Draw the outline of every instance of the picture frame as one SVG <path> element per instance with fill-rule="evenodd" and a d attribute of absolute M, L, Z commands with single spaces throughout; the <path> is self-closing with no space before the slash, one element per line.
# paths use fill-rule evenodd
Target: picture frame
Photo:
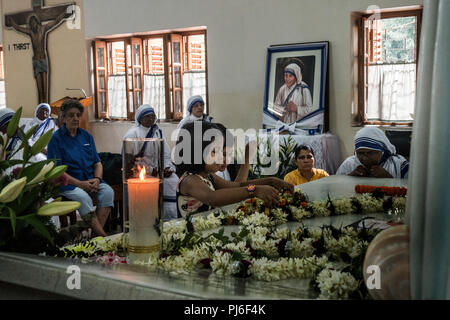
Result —
<path fill-rule="evenodd" d="M 328 130 L 327 90 L 327 74 L 329 45 L 328 41 L 270 46 L 267 50 L 266 77 L 263 113 L 263 128 L 283 132 L 287 131 L 291 134 L 321 134 Z"/>

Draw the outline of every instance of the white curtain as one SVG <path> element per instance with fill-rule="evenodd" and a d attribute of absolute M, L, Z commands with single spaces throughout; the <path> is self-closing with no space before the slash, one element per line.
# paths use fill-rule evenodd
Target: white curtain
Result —
<path fill-rule="evenodd" d="M 413 130 L 407 204 L 406 210 L 410 229 L 410 263 L 411 297 L 415 299 L 450 299 L 449 271 L 450 249 L 450 138 L 450 92 L 448 88 L 450 81 L 450 21 L 447 16 L 450 11 L 450 0 L 424 0 L 424 8 L 419 59 L 417 103 L 415 113 L 415 120 Z"/>
<path fill-rule="evenodd" d="M 108 89 L 109 109 L 111 118 L 127 118 L 126 88 L 126 80 L 125 75 L 112 75 L 108 77 Z"/>
<path fill-rule="evenodd" d="M 416 64 L 393 64 L 391 65 L 371 65 L 368 69 L 368 82 L 369 88 L 367 116 L 369 120 L 398 121 L 412 121 L 411 113 L 413 113 L 415 101 L 416 75 Z"/>
<path fill-rule="evenodd" d="M 158 119 L 165 119 L 165 87 L 164 74 L 158 75 L 144 74 L 144 82 L 143 103 L 151 105 L 155 110 Z"/>
<path fill-rule="evenodd" d="M 158 119 L 165 119 L 165 84 L 164 75 L 159 75 L 145 74 L 144 79 L 143 104 L 149 104 L 155 109 Z M 127 118 L 126 101 L 126 82 L 125 75 L 112 75 L 108 77 L 108 93 L 110 113 L 110 118 Z M 186 72 L 183 77 L 183 84 L 184 104 L 186 105 L 189 98 L 194 95 L 206 96 L 206 76 L 205 72 Z M 1 86 L 0 88 L 0 100 L 1 98 Z"/>

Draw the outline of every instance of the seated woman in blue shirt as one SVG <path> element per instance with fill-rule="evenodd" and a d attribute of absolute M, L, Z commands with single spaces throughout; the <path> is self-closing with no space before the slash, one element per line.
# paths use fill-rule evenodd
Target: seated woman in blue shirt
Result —
<path fill-rule="evenodd" d="M 48 146 L 48 159 L 57 159 L 57 165 L 67 165 L 68 185 L 61 187 L 61 194 L 71 200 L 81 202 L 79 212 L 82 217 L 94 212 L 93 202 L 91 197 L 95 197 L 97 200 L 96 212 L 92 216 L 91 226 L 94 233 L 101 236 L 107 236 L 103 228 L 113 206 L 114 193 L 111 187 L 102 180 L 103 168 L 92 135 L 79 127 L 84 108 L 78 100 L 67 100 L 61 105 L 60 115 L 62 122 L 61 128 L 55 132 Z"/>

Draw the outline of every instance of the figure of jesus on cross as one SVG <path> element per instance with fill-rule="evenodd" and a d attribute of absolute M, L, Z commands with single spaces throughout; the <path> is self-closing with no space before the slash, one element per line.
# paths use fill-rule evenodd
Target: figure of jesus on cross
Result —
<path fill-rule="evenodd" d="M 74 7 L 75 3 L 60 5 L 52 7 L 43 7 L 43 0 L 32 0 L 32 10 L 18 13 L 5 15 L 5 26 L 13 29 L 30 37 L 32 44 L 33 52 L 32 65 L 38 93 L 38 103 L 49 103 L 49 60 L 47 48 L 47 34 L 58 26 L 63 20 L 72 16 L 75 11 Z"/>

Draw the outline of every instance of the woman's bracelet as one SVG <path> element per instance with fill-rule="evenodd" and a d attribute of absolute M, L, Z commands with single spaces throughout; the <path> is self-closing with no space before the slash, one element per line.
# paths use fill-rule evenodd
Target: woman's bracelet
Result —
<path fill-rule="evenodd" d="M 97 177 L 93 177 L 99 180 L 100 183 L 102 179 L 102 178 L 95 176 Z"/>

